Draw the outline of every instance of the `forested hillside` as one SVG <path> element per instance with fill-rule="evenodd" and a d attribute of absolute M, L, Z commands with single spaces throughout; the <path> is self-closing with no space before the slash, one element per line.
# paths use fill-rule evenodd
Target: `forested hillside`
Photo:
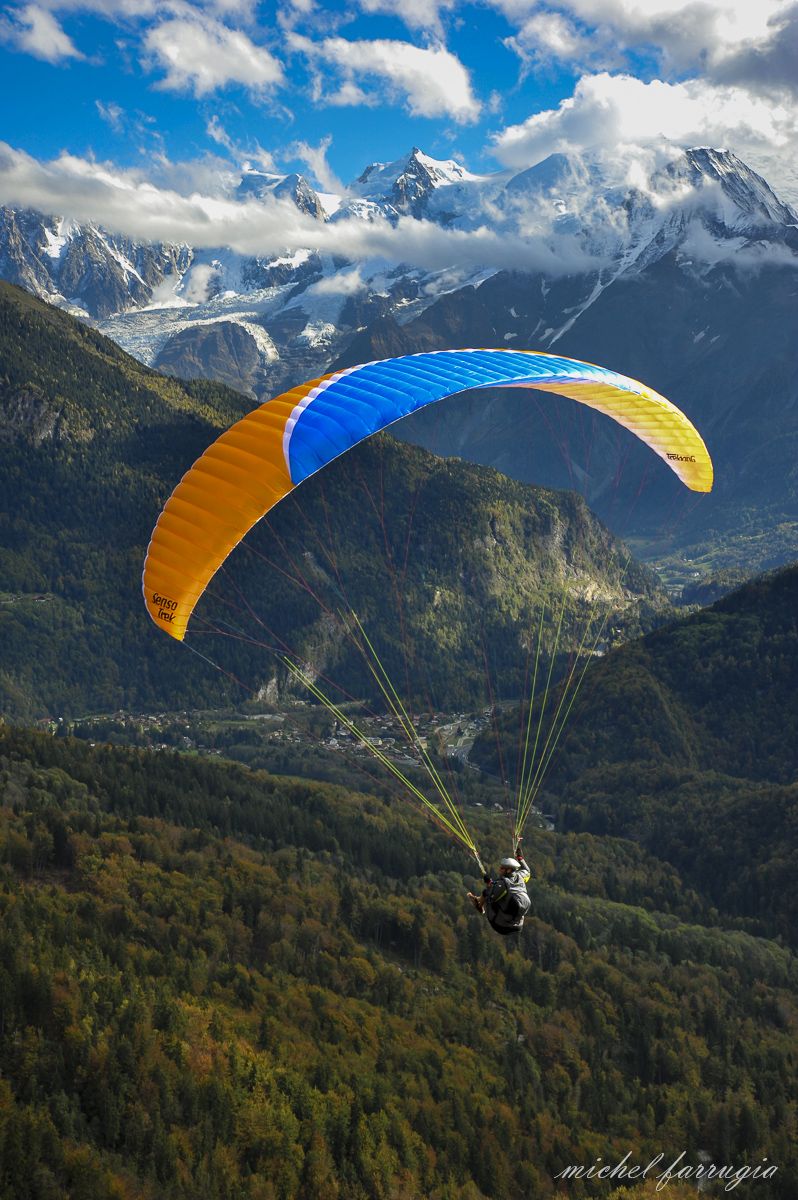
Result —
<path fill-rule="evenodd" d="M 137 706 L 182 707 L 245 699 L 266 684 L 278 691 L 285 683 L 273 654 L 250 643 L 286 646 L 359 695 L 375 685 L 343 635 L 336 613 L 351 604 L 361 614 L 393 674 L 437 706 L 477 705 L 490 699 L 485 661 L 508 695 L 520 694 L 528 640 L 542 602 L 566 597 L 563 649 L 574 644 L 589 616 L 610 613 L 618 637 L 626 637 L 655 624 L 668 605 L 652 574 L 636 565 L 578 497 L 513 483 L 493 471 L 441 460 L 386 438 L 365 444 L 301 487 L 233 558 L 200 611 L 200 630 L 224 630 L 196 642 L 197 648 L 241 679 L 244 687 L 156 633 L 141 604 L 140 578 L 146 545 L 161 506 L 184 471 L 217 434 L 250 406 L 249 400 L 217 384 L 181 383 L 146 369 L 95 332 L 8 284 L 0 286 L 0 710 L 18 720 Z M 555 618 L 550 616 L 544 648 L 553 650 Z"/>
<path fill-rule="evenodd" d="M 708 608 L 614 651 L 589 670 L 567 735 L 553 763 L 542 802 L 557 812 L 558 828 L 631 836 L 677 867 L 687 879 L 706 890 L 721 911 L 755 918 L 759 928 L 796 942 L 798 927 L 798 858 L 794 841 L 798 801 L 798 566 L 754 581 Z M 498 769 L 496 743 L 485 736 L 474 754 L 488 769 Z M 502 735 L 507 749 L 517 740 L 518 712 L 506 716 Z M 503 759 L 511 770 L 517 758 L 507 753 Z"/>
<path fill-rule="evenodd" d="M 540 833 L 533 840 L 533 912 L 520 945 L 509 948 L 465 902 L 468 864 L 415 813 L 384 797 L 271 777 L 222 763 L 102 747 L 0 727 L 0 942 L 0 1194 L 7 1200 L 67 1195 L 101 1200 L 187 1198 L 476 1200 L 559 1195 L 554 1177 L 568 1164 L 678 1156 L 736 1165 L 779 1164 L 774 1179 L 740 1184 L 737 1196 L 791 1198 L 798 1159 L 796 1048 L 798 962 L 786 948 L 719 925 L 702 896 L 639 847 L 615 839 Z M 605 1193 L 593 1181 L 570 1180 L 566 1192 L 576 1199 Z M 488 815 L 482 833 L 487 853 L 504 849 Z M 634 1196 L 656 1195 L 651 1181 Z"/>
<path fill-rule="evenodd" d="M 182 384 L 147 370 L 98 333 L 17 288 L 0 283 L 0 697 L 0 712 L 21 717 L 115 706 L 166 690 L 169 677 L 154 655 L 143 652 L 135 586 L 154 513 L 169 492 L 166 480 L 178 478 L 188 461 L 203 450 L 211 436 L 247 410 L 245 399 L 217 384 Z M 183 681 L 201 678 L 191 664 L 185 664 Z"/>

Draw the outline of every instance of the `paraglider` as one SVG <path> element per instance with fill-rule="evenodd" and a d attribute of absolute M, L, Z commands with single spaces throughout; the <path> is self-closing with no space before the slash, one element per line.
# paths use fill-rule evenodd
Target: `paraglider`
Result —
<path fill-rule="evenodd" d="M 499 935 L 506 936 L 520 933 L 530 906 L 530 900 L 526 886 L 532 874 L 519 844 L 516 849 L 516 857 L 508 856 L 501 861 L 498 880 L 493 880 L 487 873 L 482 880 L 486 885 L 481 894 L 468 893 L 468 898 L 477 910 L 486 916 L 490 925 Z"/>
<path fill-rule="evenodd" d="M 195 606 L 215 573 L 251 528 L 305 480 L 363 440 L 413 412 L 462 391 L 501 387 L 524 388 L 557 393 L 608 416 L 645 442 L 692 492 L 709 492 L 714 470 L 704 442 L 685 414 L 665 398 L 643 384 L 606 368 L 541 352 L 498 349 L 465 349 L 408 355 L 345 369 L 303 384 L 259 406 L 221 435 L 188 470 L 162 510 L 148 546 L 142 583 L 145 605 L 156 626 L 182 642 Z M 356 615 L 342 619 L 365 658 L 389 709 L 413 747 L 435 790 L 433 800 L 404 775 L 396 760 L 377 747 L 298 662 L 281 655 L 282 665 L 334 714 L 336 721 L 377 758 L 448 834 L 454 837 L 473 855 L 482 876 L 486 873 L 474 840 Z M 565 682 L 548 733 L 543 730 L 543 713 L 552 680 L 555 642 L 536 731 L 533 738 L 530 703 L 513 839 L 516 846 L 573 704 L 587 665 L 578 675 L 575 661 Z M 527 910 L 529 869 L 519 853 L 503 862 L 499 880 L 491 881 L 481 896 L 470 894 L 471 901 L 500 934 L 519 931 Z M 587 627 L 577 655 L 594 653 L 604 624 L 590 647 Z M 542 612 L 534 677 L 541 654 Z"/>
<path fill-rule="evenodd" d="M 459 392 L 500 386 L 529 388 L 562 394 L 610 416 L 650 446 L 692 491 L 711 491 L 713 466 L 701 437 L 686 416 L 668 400 L 642 384 L 605 368 L 540 352 L 500 350 L 459 350 L 426 353 L 369 363 L 310 381 L 259 406 L 220 436 L 184 476 L 161 513 L 149 545 L 143 573 L 143 595 L 151 618 L 172 637 L 182 641 L 194 607 L 214 574 L 251 527 L 302 482 L 361 441 L 414 411 Z"/>

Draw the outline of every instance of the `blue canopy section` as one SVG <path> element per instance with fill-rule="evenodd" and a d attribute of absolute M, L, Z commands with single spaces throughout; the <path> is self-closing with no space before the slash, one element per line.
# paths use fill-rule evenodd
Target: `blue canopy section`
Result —
<path fill-rule="evenodd" d="M 316 396 L 307 400 L 289 435 L 287 459 L 292 482 L 298 484 L 357 443 L 415 411 L 448 396 L 471 389 L 512 384 L 587 380 L 600 381 L 631 390 L 632 382 L 604 368 L 538 353 L 489 350 L 425 353 L 367 364 L 331 382 Z"/>

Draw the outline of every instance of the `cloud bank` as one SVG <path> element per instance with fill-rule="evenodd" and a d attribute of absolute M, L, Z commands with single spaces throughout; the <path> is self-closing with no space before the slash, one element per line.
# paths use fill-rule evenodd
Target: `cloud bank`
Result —
<path fill-rule="evenodd" d="M 789 198 L 796 193 L 791 170 L 798 147 L 798 110 L 791 102 L 778 103 L 736 86 L 713 84 L 701 79 L 672 84 L 656 79 L 647 84 L 630 75 L 601 73 L 581 77 L 572 95 L 556 107 L 535 114 L 519 124 L 506 127 L 492 138 L 495 155 L 507 166 L 522 168 L 555 152 L 584 151 L 600 147 L 615 148 L 621 161 L 631 147 L 655 146 L 664 141 L 684 146 L 707 145 L 717 148 L 728 147 L 760 171 Z"/>
<path fill-rule="evenodd" d="M 302 213 L 291 201 L 267 197 L 242 201 L 197 192 L 187 195 L 156 185 L 141 174 L 65 154 L 47 164 L 0 142 L 0 203 L 28 207 L 51 214 L 56 196 L 59 214 L 83 222 L 95 222 L 109 231 L 152 242 L 168 242 L 210 249 L 226 247 L 244 255 L 273 256 L 295 246 L 356 260 L 383 259 L 432 270 L 457 267 L 541 271 L 556 276 L 599 267 L 603 263 L 583 250 L 576 236 L 551 234 L 530 237 L 508 236 L 484 225 L 468 231 L 444 229 L 432 222 L 403 216 L 395 224 L 376 216 L 368 222 L 353 218 L 323 223 Z"/>

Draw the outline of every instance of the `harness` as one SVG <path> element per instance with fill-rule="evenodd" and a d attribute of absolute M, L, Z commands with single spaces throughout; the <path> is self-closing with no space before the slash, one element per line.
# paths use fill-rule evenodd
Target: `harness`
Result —
<path fill-rule="evenodd" d="M 487 918 L 493 929 L 500 934 L 508 934 L 518 932 L 522 928 L 525 916 L 531 905 L 526 886 L 518 873 L 514 873 L 495 882 L 487 896 Z M 491 893 L 499 882 L 504 886 L 503 893 L 494 900 Z"/>

